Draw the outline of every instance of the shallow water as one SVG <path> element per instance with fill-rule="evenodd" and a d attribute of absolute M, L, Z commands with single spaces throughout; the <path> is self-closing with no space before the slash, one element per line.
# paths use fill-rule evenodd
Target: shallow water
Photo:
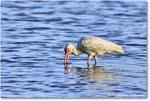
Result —
<path fill-rule="evenodd" d="M 2 46 L 1 64 L 2 62 L 1 74 L 2 78 L 1 83 L 1 89 L 2 91 L 1 96 L 4 98 L 72 98 L 108 98 L 114 97 L 118 98 L 122 97 L 127 98 L 142 98 L 147 96 L 146 79 L 147 75 L 146 66 L 146 2 L 142 1 L 138 2 L 120 1 L 77 1 L 76 2 L 70 1 L 2 1 L 2 41 L 1 48 Z M 70 56 L 69 65 L 64 66 L 63 62 L 64 56 L 64 48 L 67 43 L 71 42 L 75 45 L 81 37 L 89 35 L 97 36 L 121 45 L 125 48 L 125 54 L 110 55 L 106 55 L 98 57 L 98 62 L 97 66 L 92 66 L 94 62 L 92 59 L 90 68 L 87 68 L 86 60 L 88 55 L 84 54 L 78 57 Z"/>

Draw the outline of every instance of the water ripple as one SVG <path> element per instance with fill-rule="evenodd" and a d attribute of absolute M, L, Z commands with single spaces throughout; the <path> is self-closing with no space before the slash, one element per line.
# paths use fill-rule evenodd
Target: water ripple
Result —
<path fill-rule="evenodd" d="M 37 1 L 2 1 L 2 12 L 1 16 L 2 24 L 2 46 L 1 44 L 2 52 L 1 60 L 2 66 L 2 82 L 2 97 L 5 98 L 54 98 L 104 98 L 111 97 L 109 98 L 127 97 L 131 98 L 136 97 L 146 97 L 146 76 L 147 78 L 146 65 L 146 19 L 147 6 L 145 1 L 134 2 L 124 1 L 68 1 L 45 1 L 39 0 Z M 72 43 L 76 45 L 80 38 L 86 36 L 91 36 L 91 35 L 104 38 L 105 39 L 111 41 L 124 47 L 126 53 L 122 54 L 106 55 L 98 57 L 98 66 L 92 66 L 88 68 L 86 64 L 87 59 L 87 55 L 81 55 L 77 57 L 70 55 L 69 66 L 64 66 L 64 48 L 67 43 Z M 129 94 L 137 94 L 137 96 L 129 96 Z M 91 64 L 93 64 L 94 60 L 91 60 Z"/>

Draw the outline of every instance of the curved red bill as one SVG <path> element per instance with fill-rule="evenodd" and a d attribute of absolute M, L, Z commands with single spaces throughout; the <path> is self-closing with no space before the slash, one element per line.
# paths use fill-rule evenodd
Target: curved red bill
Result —
<path fill-rule="evenodd" d="M 70 53 L 70 49 L 68 47 L 65 51 L 65 54 L 64 63 L 68 63 L 68 61 Z"/>

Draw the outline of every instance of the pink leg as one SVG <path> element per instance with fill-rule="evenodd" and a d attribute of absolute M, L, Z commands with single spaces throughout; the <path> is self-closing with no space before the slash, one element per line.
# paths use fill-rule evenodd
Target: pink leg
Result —
<path fill-rule="evenodd" d="M 92 57 L 93 56 L 88 56 L 87 64 L 90 65 L 90 61 Z"/>
<path fill-rule="evenodd" d="M 98 57 L 94 56 L 95 64 L 96 66 L 97 62 L 97 58 Z"/>

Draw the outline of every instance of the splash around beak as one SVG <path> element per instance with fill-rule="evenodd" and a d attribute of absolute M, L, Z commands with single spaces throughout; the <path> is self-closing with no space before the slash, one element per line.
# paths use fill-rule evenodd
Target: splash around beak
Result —
<path fill-rule="evenodd" d="M 68 47 L 65 51 L 65 55 L 64 62 L 66 65 L 68 62 L 69 57 L 70 53 L 70 49 Z"/>

